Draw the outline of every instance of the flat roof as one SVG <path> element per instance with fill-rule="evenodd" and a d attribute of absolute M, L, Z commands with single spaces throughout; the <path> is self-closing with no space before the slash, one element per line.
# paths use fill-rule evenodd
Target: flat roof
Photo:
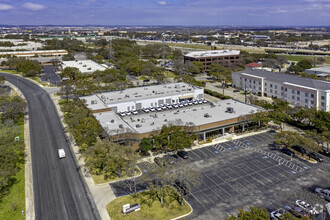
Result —
<path fill-rule="evenodd" d="M 174 83 L 157 85 L 140 87 L 129 88 L 124 90 L 113 91 L 95 94 L 93 95 L 80 97 L 80 99 L 86 100 L 87 106 L 93 110 L 103 108 L 109 105 L 131 101 L 136 101 L 149 99 L 153 98 L 164 97 L 175 95 L 183 95 L 193 93 L 197 89 L 202 89 L 202 88 L 182 82 Z M 97 100 L 97 103 L 91 105 L 91 102 Z"/>
<path fill-rule="evenodd" d="M 4 52 L 0 52 L 0 55 L 7 54 L 29 54 L 33 53 L 31 54 L 42 53 L 69 53 L 65 50 L 34 50 L 30 51 L 16 51 Z"/>
<path fill-rule="evenodd" d="M 313 71 L 325 73 L 330 74 L 330 66 L 322 66 L 324 67 L 319 67 L 315 68 L 307 69 L 307 71 Z"/>
<path fill-rule="evenodd" d="M 303 86 L 320 90 L 330 90 L 330 82 L 326 82 L 326 81 L 312 79 L 288 74 L 267 71 L 255 69 L 246 69 L 246 70 L 235 72 L 231 74 L 249 74 L 253 76 L 256 76 L 261 77 L 267 80 L 280 83 L 289 83 L 291 84 Z"/>
<path fill-rule="evenodd" d="M 62 61 L 62 67 L 63 69 L 67 67 L 73 67 L 78 68 L 81 73 L 90 73 L 99 70 L 99 71 L 103 71 L 107 69 L 103 66 L 91 60 L 80 60 L 78 61 Z"/>
<path fill-rule="evenodd" d="M 239 55 L 240 53 L 240 51 L 238 50 L 211 50 L 207 51 L 197 51 L 191 52 L 185 55 L 185 57 L 190 57 L 194 58 L 201 57 L 217 57 L 222 56 Z"/>
<path fill-rule="evenodd" d="M 103 127 L 108 129 L 110 135 L 115 135 L 128 130 L 132 132 L 141 134 L 159 130 L 165 125 L 171 122 L 175 124 L 181 123 L 181 125 L 199 126 L 226 120 L 232 119 L 265 110 L 259 107 L 248 104 L 232 99 L 222 100 L 216 103 L 209 103 L 201 105 L 196 105 L 173 109 L 168 110 L 164 110 L 160 112 L 144 113 L 138 113 L 140 114 L 121 117 L 117 114 L 113 112 L 95 113 L 94 115 Z M 234 109 L 234 113 L 226 113 L 227 107 L 231 107 Z M 209 115 L 209 117 L 205 117 L 205 113 Z"/>

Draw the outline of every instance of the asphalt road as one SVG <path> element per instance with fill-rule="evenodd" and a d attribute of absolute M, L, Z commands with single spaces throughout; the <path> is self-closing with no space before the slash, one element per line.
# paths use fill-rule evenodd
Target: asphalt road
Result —
<path fill-rule="evenodd" d="M 46 74 L 42 77 L 41 77 L 43 81 L 48 81 L 55 85 L 58 85 L 61 81 L 60 77 L 57 75 L 52 67 L 53 66 L 45 65 L 44 68 L 44 74 Z"/>
<path fill-rule="evenodd" d="M 6 79 L 20 89 L 26 98 L 28 103 L 29 118 L 30 126 L 31 149 L 35 211 L 36 220 L 55 220 L 96 219 L 100 219 L 99 215 L 94 202 L 80 173 L 79 168 L 64 135 L 64 131 L 54 105 L 46 91 L 35 84 L 29 81 L 19 77 L 7 74 L 0 73 L 0 75 L 5 75 Z M 66 153 L 66 158 L 59 159 L 58 154 L 58 148 L 63 148 Z"/>

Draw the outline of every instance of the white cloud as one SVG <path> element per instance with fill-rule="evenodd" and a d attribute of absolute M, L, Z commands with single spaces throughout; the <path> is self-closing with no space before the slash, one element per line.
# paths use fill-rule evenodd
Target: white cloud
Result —
<path fill-rule="evenodd" d="M 162 5 L 163 6 L 167 4 L 167 2 L 165 1 L 157 1 L 158 6 L 159 5 Z"/>
<path fill-rule="evenodd" d="M 23 7 L 25 7 L 27 9 L 34 11 L 38 11 L 44 9 L 45 7 L 44 5 L 32 3 L 30 2 L 28 2 L 24 4 Z"/>
<path fill-rule="evenodd" d="M 0 4 L 0 12 L 2 10 L 3 11 L 12 9 L 14 8 L 10 5 L 6 4 Z"/>

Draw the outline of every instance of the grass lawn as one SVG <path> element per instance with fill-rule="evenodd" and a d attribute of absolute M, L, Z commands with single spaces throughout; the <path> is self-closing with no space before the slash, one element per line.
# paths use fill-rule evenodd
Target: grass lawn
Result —
<path fill-rule="evenodd" d="M 14 70 L 0 70 L 0 72 L 8 73 L 15 74 L 20 73 L 18 71 Z"/>
<path fill-rule="evenodd" d="M 173 72 L 169 71 L 166 71 L 162 73 L 168 78 L 175 78 L 176 76 Z"/>
<path fill-rule="evenodd" d="M 24 164 L 20 164 L 20 170 L 15 176 L 17 180 L 17 183 L 16 183 L 12 186 L 8 195 L 6 195 L 0 203 L 0 219 L 3 220 L 16 220 L 25 219 L 25 173 Z M 14 212 L 13 210 L 13 205 L 16 204 L 16 208 Z M 24 210 L 24 215 L 22 215 L 22 210 Z"/>
<path fill-rule="evenodd" d="M 120 197 L 109 203 L 106 207 L 111 219 L 115 219 L 118 220 L 123 219 L 128 220 L 143 219 L 147 220 L 158 219 L 166 220 L 164 219 L 171 219 L 187 214 L 191 211 L 191 208 L 185 201 L 183 206 L 180 205 L 179 201 L 179 196 L 172 187 L 165 187 L 164 191 L 166 192 L 164 198 L 164 203 L 165 204 L 161 205 L 159 199 L 153 195 L 152 195 L 151 191 L 146 191 L 137 193 L 135 198 L 131 195 Z M 125 204 L 134 204 L 138 203 L 142 208 L 138 211 L 123 215 L 122 211 L 122 206 Z"/>
<path fill-rule="evenodd" d="M 314 60 L 314 56 L 307 56 L 291 55 L 278 55 L 280 56 L 284 56 L 287 60 L 292 61 L 300 61 L 306 59 L 304 60 L 308 60 L 313 61 Z M 326 61 L 325 62 L 324 64 L 326 64 L 330 65 L 330 57 L 324 57 Z"/>
<path fill-rule="evenodd" d="M 24 164 L 19 164 L 19 172 L 16 173 L 15 177 L 18 181 L 10 188 L 10 192 L 0 201 L 0 219 L 3 220 L 14 220 L 25 219 L 25 164 L 23 163 Z M 18 123 L 20 131 L 19 138 L 20 136 L 20 140 L 24 140 L 24 123 L 23 121 L 19 123 Z M 13 205 L 14 207 L 16 203 L 16 208 L 14 212 L 13 210 Z M 24 210 L 24 215 L 22 215 L 22 210 Z M 24 142 L 21 143 L 24 144 Z"/>
<path fill-rule="evenodd" d="M 121 180 L 127 178 L 127 176 L 121 177 L 109 178 L 105 178 L 105 176 L 103 175 L 93 175 L 92 173 L 92 177 L 95 184 L 102 184 L 111 182 Z M 139 169 L 136 169 L 136 175 L 134 176 L 139 176 L 141 173 Z"/>

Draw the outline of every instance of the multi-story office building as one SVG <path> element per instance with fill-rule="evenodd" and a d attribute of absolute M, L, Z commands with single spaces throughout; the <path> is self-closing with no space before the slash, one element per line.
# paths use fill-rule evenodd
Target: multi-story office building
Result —
<path fill-rule="evenodd" d="M 249 90 L 253 93 L 263 96 L 268 96 L 281 99 L 286 101 L 293 105 L 302 106 L 309 108 L 315 108 L 324 111 L 330 111 L 330 83 L 324 81 L 301 77 L 292 75 L 260 70 L 255 70 L 245 69 L 247 70 L 232 73 L 233 86 L 242 89 Z"/>
<path fill-rule="evenodd" d="M 212 50 L 210 51 L 197 51 L 189 53 L 184 56 L 184 61 L 197 61 L 203 63 L 205 72 L 208 72 L 209 66 L 213 63 L 217 63 L 225 66 L 229 66 L 231 64 L 239 63 L 240 61 L 240 51 L 236 50 Z"/>

